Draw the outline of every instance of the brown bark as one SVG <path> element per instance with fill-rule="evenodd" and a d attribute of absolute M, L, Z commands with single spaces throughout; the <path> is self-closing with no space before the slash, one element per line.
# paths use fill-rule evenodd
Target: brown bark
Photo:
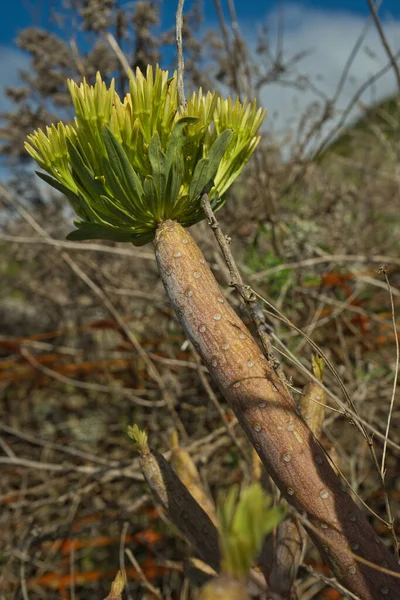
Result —
<path fill-rule="evenodd" d="M 294 585 L 296 580 L 298 568 L 301 562 L 306 535 L 304 530 L 296 518 L 288 516 L 283 522 L 279 524 L 273 536 L 268 539 L 261 556 L 261 562 L 260 567 L 265 575 L 268 586 L 268 593 L 267 600 L 297 600 L 297 596 Z"/>
<path fill-rule="evenodd" d="M 215 382 L 232 408 L 270 475 L 287 501 L 308 518 L 314 527 L 307 530 L 323 557 L 342 584 L 363 600 L 374 600 L 380 598 L 398 599 L 400 595 L 400 579 L 364 565 L 351 556 L 353 552 L 373 563 L 400 573 L 400 569 L 393 556 L 385 547 L 332 469 L 322 448 L 301 416 L 289 393 L 241 320 L 225 300 L 200 250 L 188 232 L 176 222 L 166 221 L 159 226 L 155 241 L 156 255 L 160 273 L 172 306 L 187 335 L 201 356 Z"/>
<path fill-rule="evenodd" d="M 220 562 L 220 553 L 218 535 L 218 531 L 207 514 L 190 493 L 165 458 L 155 450 L 148 449 L 140 457 L 140 466 L 147 483 L 157 500 L 164 509 L 169 518 L 184 535 L 189 542 L 198 552 L 202 560 L 209 564 L 214 569 L 218 570 Z"/>

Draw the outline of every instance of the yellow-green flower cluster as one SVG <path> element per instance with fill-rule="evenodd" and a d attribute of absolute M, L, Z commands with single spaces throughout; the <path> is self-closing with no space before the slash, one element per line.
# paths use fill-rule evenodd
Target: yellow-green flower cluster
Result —
<path fill-rule="evenodd" d="M 204 218 L 200 201 L 203 190 L 208 189 L 214 211 L 223 205 L 223 194 L 239 174 L 259 143 L 257 132 L 266 113 L 254 104 L 222 99 L 217 93 L 204 95 L 201 90 L 188 96 L 187 108 L 183 111 L 179 105 L 176 72 L 170 79 L 166 70 L 148 68 L 145 76 L 138 70 L 130 78 L 130 91 L 122 101 L 114 89 L 114 81 L 108 89 L 98 73 L 94 87 L 84 80 L 79 86 L 71 80 L 68 84 L 76 115 L 73 124 L 47 127 L 45 132 L 39 130 L 27 138 L 26 149 L 46 173 L 37 173 L 41 178 L 66 195 L 80 219 L 74 223 L 78 228 L 69 235 L 69 239 L 92 239 L 99 238 L 132 242 L 136 245 L 141 245 L 153 239 L 158 224 L 167 219 L 177 220 L 184 226 L 189 226 Z"/>

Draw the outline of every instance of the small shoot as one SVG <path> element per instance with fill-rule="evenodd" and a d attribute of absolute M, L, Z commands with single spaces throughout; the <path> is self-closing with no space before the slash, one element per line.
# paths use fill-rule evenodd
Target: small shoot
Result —
<path fill-rule="evenodd" d="M 222 570 L 224 574 L 229 574 L 238 579 L 245 579 L 261 548 L 265 535 L 272 531 L 284 517 L 285 511 L 282 506 L 271 507 L 271 500 L 265 493 L 259 483 L 255 483 L 241 492 L 239 497 L 238 488 L 232 488 L 224 502 L 219 504 L 218 511 L 218 516 L 220 527 L 220 540 L 222 556 Z"/>
<path fill-rule="evenodd" d="M 149 454 L 148 437 L 147 433 L 143 430 L 139 429 L 138 425 L 134 424 L 133 426 L 128 426 L 127 431 L 128 437 L 133 441 L 136 452 L 137 451 L 143 456 Z"/>

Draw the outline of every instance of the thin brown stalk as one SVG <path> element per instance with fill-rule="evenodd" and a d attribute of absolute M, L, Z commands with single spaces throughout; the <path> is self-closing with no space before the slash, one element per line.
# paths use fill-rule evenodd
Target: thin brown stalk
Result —
<path fill-rule="evenodd" d="M 233 88 L 239 98 L 241 97 L 241 92 L 239 80 L 238 75 L 238 71 L 237 67 L 235 63 L 232 59 L 232 50 L 229 38 L 228 29 L 225 21 L 224 14 L 222 9 L 220 0 L 214 0 L 214 4 L 221 31 L 225 49 L 225 51 L 231 73 Z"/>
<path fill-rule="evenodd" d="M 126 539 L 129 529 L 129 523 L 125 522 L 123 525 L 120 538 L 119 551 L 119 561 L 120 571 L 122 574 L 124 583 L 124 587 L 128 585 L 128 581 L 126 573 L 125 564 L 125 549 Z"/>
<path fill-rule="evenodd" d="M 76 542 L 74 539 L 71 545 L 69 560 L 70 570 L 70 600 L 76 600 L 75 579 L 75 548 Z"/>
<path fill-rule="evenodd" d="M 130 549 L 125 549 L 125 552 L 129 559 L 131 563 L 138 573 L 139 573 L 141 581 L 143 587 L 149 591 L 154 597 L 159 600 L 163 600 L 163 599 L 158 589 L 155 588 L 148 579 Z"/>
<path fill-rule="evenodd" d="M 393 388 L 390 403 L 388 415 L 383 448 L 381 468 L 381 473 L 383 480 L 385 477 L 385 465 L 386 455 L 392 416 L 393 412 L 398 379 L 400 356 L 400 350 L 396 322 L 393 295 L 386 268 L 383 268 L 382 270 L 387 284 L 391 307 L 392 322 L 396 348 L 396 361 L 394 378 L 393 383 Z"/>
<path fill-rule="evenodd" d="M 399 66 L 395 57 L 391 49 L 379 17 L 377 8 L 373 1 L 374 0 L 367 0 L 370 9 L 371 15 L 380 38 L 383 46 L 388 57 L 394 72 L 399 92 L 400 92 L 400 71 Z"/>
<path fill-rule="evenodd" d="M 186 108 L 186 102 L 184 88 L 184 62 L 183 49 L 182 38 L 183 18 L 183 14 L 184 0 L 178 0 L 178 5 L 176 13 L 176 40 L 177 52 L 178 70 L 178 93 L 180 106 L 184 111 Z"/>
<path fill-rule="evenodd" d="M 111 254 L 133 258 L 134 257 L 154 261 L 154 255 L 149 253 L 143 252 L 127 248 L 107 246 L 102 244 L 75 242 L 50 238 L 38 237 L 14 236 L 1 233 L 0 236 L 0 240 L 20 244 L 48 245 L 66 249 L 79 250 L 80 253 L 87 251 L 92 251 Z"/>
<path fill-rule="evenodd" d="M 374 84 L 392 68 L 392 63 L 390 62 L 381 69 L 362 84 L 355 93 L 342 112 L 339 120 L 336 124 L 327 134 L 322 140 L 313 154 L 313 158 L 323 153 L 335 136 L 344 126 L 350 114 L 365 91 Z M 396 61 L 400 56 L 400 52 L 397 52 L 394 57 Z M 299 181 L 296 176 L 294 181 Z"/>
<path fill-rule="evenodd" d="M 116 39 L 110 32 L 105 32 L 105 36 L 110 46 L 116 55 L 128 78 L 130 78 L 132 73 L 131 69 L 124 53 L 121 49 Z"/>
<path fill-rule="evenodd" d="M 347 589 L 339 584 L 335 579 L 328 577 L 320 573 L 315 571 L 312 567 L 308 565 L 304 565 L 304 569 L 313 577 L 318 580 L 335 589 L 341 593 L 345 597 L 347 597 L 352 600 L 359 600 L 359 597 L 353 594 Z"/>
<path fill-rule="evenodd" d="M 382 269 L 387 285 L 390 299 L 392 320 L 394 334 L 396 347 L 396 362 L 394 380 L 387 421 L 381 466 L 381 484 L 384 491 L 385 504 L 389 522 L 397 560 L 399 560 L 400 552 L 400 545 L 394 525 L 394 520 L 388 495 L 386 491 L 385 478 L 386 473 L 385 468 L 385 462 L 390 429 L 391 423 L 395 400 L 399 370 L 400 352 L 399 342 L 396 324 L 394 301 L 391 286 L 388 277 L 386 268 Z"/>
<path fill-rule="evenodd" d="M 20 351 L 22 356 L 36 369 L 48 377 L 65 384 L 78 388 L 106 394 L 109 396 L 114 395 L 120 395 L 123 397 L 127 397 L 134 405 L 152 408 L 160 407 L 166 405 L 165 400 L 160 400 L 150 401 L 139 398 L 128 388 L 118 388 L 105 385 L 81 381 L 66 376 L 57 372 L 42 364 L 30 353 L 26 347 L 21 346 Z"/>
<path fill-rule="evenodd" d="M 370 256 L 366 255 L 336 254 L 309 258 L 294 262 L 280 264 L 262 271 L 250 274 L 248 278 L 251 280 L 259 280 L 276 273 L 290 269 L 297 269 L 327 263 L 356 262 L 379 263 L 377 264 L 387 263 L 400 265 L 400 258 L 380 255 L 374 255 Z"/>

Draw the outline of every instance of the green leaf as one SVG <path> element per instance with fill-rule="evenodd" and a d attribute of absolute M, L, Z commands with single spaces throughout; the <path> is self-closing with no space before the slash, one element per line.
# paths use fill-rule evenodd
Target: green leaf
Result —
<path fill-rule="evenodd" d="M 84 222 L 82 223 L 75 223 L 78 227 L 78 229 L 73 231 L 67 235 L 67 240 L 78 241 L 93 239 L 101 239 L 113 241 L 128 242 L 132 241 L 134 236 L 133 232 L 122 231 L 122 230 L 95 223 L 90 223 Z"/>
<path fill-rule="evenodd" d="M 76 201 L 79 201 L 79 198 L 73 192 L 60 182 L 47 174 L 48 173 L 44 173 L 36 171 L 35 170 L 35 174 L 44 181 L 63 194 L 67 196 L 71 195 L 75 197 Z"/>
<path fill-rule="evenodd" d="M 121 242 L 130 242 L 137 246 L 141 246 L 153 240 L 155 235 L 156 226 L 155 222 L 151 228 L 151 223 L 145 228 L 138 228 L 130 231 L 119 228 L 108 227 L 107 225 L 102 225 L 95 223 L 74 221 L 74 224 L 77 226 L 77 230 L 71 232 L 67 237 L 68 240 L 79 241 L 94 239 L 100 239 Z"/>
<path fill-rule="evenodd" d="M 179 220 L 179 206 L 182 198 L 179 198 L 179 194 L 182 182 L 183 164 L 183 159 L 181 155 L 177 155 L 170 172 L 168 184 L 168 196 L 170 200 L 171 206 L 171 214 L 170 218 L 173 219 Z"/>
<path fill-rule="evenodd" d="M 58 191 L 66 196 L 71 204 L 72 207 L 78 216 L 82 218 L 86 218 L 88 216 L 85 210 L 85 205 L 75 193 L 64 185 L 59 181 L 53 178 L 47 174 L 41 172 L 35 171 L 36 175 L 48 184 Z"/>
<path fill-rule="evenodd" d="M 104 214 L 108 214 L 114 223 L 115 225 L 130 226 L 134 226 L 136 222 L 136 219 L 126 211 L 123 209 L 123 205 L 118 205 L 115 199 L 108 197 L 110 196 L 100 195 L 101 207 L 104 212 Z M 119 221 L 118 223 L 114 220 L 116 219 Z M 100 211 L 100 206 L 98 210 Z"/>
<path fill-rule="evenodd" d="M 126 186 L 114 172 L 109 161 L 105 157 L 102 165 L 105 178 L 105 195 L 108 197 L 114 197 L 115 203 L 119 205 L 120 209 L 124 211 L 128 216 L 133 217 L 140 218 L 144 210 L 143 205 L 138 199 L 132 191 L 128 188 Z"/>
<path fill-rule="evenodd" d="M 232 139 L 233 135 L 233 131 L 229 129 L 222 132 L 217 138 L 212 145 L 209 151 L 209 157 L 208 155 L 209 162 L 208 177 L 208 181 L 213 180 L 217 172 L 223 157 Z"/>
<path fill-rule="evenodd" d="M 174 161 L 177 154 L 181 152 L 184 145 L 187 140 L 185 133 L 185 126 L 197 123 L 200 119 L 197 117 L 193 117 L 187 116 L 180 119 L 175 123 L 170 135 L 167 145 L 166 152 L 166 161 L 165 168 L 166 176 L 168 177 L 172 164 Z"/>
<path fill-rule="evenodd" d="M 213 185 L 213 180 L 216 175 L 222 159 L 231 141 L 233 134 L 233 130 L 226 130 L 221 133 L 210 148 L 208 159 L 201 159 L 197 164 L 190 187 L 190 193 L 189 193 L 191 201 L 198 200 L 203 192 L 204 191 L 208 191 Z"/>
<path fill-rule="evenodd" d="M 124 176 L 124 171 L 120 157 L 121 153 L 120 150 L 121 146 L 108 126 L 102 126 L 102 137 L 106 148 L 106 152 L 112 169 L 117 176 L 122 180 Z"/>
<path fill-rule="evenodd" d="M 165 195 L 165 189 L 166 175 L 165 168 L 166 162 L 164 153 L 162 151 L 160 139 L 158 132 L 156 132 L 151 140 L 149 147 L 149 158 L 152 169 L 153 182 L 156 190 L 160 205 L 162 206 Z"/>
<path fill-rule="evenodd" d="M 71 163 L 73 171 L 74 171 L 87 191 L 94 199 L 99 196 L 105 191 L 99 179 L 96 179 L 95 175 L 92 170 L 87 167 L 81 155 L 74 145 L 67 139 L 67 144 Z"/>
<path fill-rule="evenodd" d="M 126 154 L 123 148 L 108 127 L 104 126 L 102 129 L 102 135 L 106 148 L 111 167 L 114 172 L 120 180 L 120 181 L 125 183 L 128 189 L 132 190 L 133 195 L 137 198 L 139 202 L 143 205 L 143 201 L 144 191 L 139 177 L 132 167 Z"/>
<path fill-rule="evenodd" d="M 144 190 L 149 209 L 149 210 L 155 219 L 158 223 L 163 216 L 161 212 L 161 206 L 158 199 L 158 194 L 152 177 L 147 177 L 144 181 Z"/>
<path fill-rule="evenodd" d="M 209 181 L 208 175 L 209 165 L 209 160 L 204 158 L 197 163 L 190 185 L 189 196 L 191 201 L 198 200 L 204 189 L 206 185 Z"/>

